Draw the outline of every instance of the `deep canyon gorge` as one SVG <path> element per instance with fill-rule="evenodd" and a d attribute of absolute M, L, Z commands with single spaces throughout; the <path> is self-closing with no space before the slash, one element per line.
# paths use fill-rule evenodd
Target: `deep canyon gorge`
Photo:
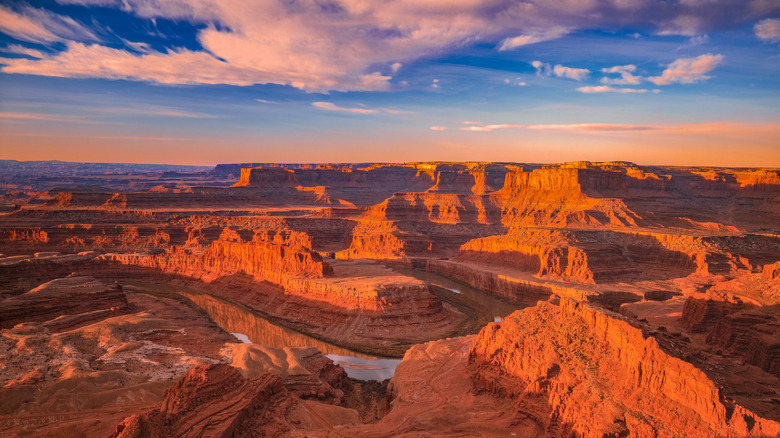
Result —
<path fill-rule="evenodd" d="M 780 169 L 641 166 L 626 162 L 544 164 L 421 162 L 392 164 L 222 164 L 204 171 L 40 173 L 3 172 L 0 218 L 0 436 L 113 436 L 117 437 L 220 436 L 368 437 L 411 436 L 627 437 L 780 437 Z"/>

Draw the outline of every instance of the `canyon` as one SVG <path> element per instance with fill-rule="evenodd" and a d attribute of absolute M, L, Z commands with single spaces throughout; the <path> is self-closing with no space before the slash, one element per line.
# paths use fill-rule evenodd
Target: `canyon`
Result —
<path fill-rule="evenodd" d="M 559 164 L 455 162 L 298 164 L 253 163 L 221 164 L 213 168 L 79 166 L 40 176 L 29 169 L 52 169 L 38 163 L 3 170 L 0 215 L 0 436 L 308 436 L 773 437 L 780 436 L 780 170 L 653 166 L 621 162 Z"/>

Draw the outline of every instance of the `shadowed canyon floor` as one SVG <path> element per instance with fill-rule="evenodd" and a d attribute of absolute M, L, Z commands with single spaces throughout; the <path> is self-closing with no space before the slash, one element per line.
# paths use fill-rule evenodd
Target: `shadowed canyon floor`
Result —
<path fill-rule="evenodd" d="M 542 165 L 514 163 L 436 163 L 309 165 L 219 165 L 215 169 L 177 172 L 143 169 L 121 175 L 88 174 L 39 176 L 13 172 L 1 193 L 0 236 L 0 436 L 325 436 L 777 437 L 780 430 L 780 170 L 639 166 L 624 162 Z"/>

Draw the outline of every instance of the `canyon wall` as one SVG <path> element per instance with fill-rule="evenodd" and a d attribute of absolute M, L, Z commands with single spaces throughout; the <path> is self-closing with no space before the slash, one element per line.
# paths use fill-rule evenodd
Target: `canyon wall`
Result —
<path fill-rule="evenodd" d="M 551 436 L 565 436 L 573 434 L 586 437 L 617 436 L 774 436 L 780 433 L 780 423 L 767 419 L 723 396 L 722 390 L 703 372 L 691 364 L 672 356 L 659 346 L 658 342 L 616 315 L 595 310 L 584 304 L 561 298 L 560 304 L 542 303 L 532 308 L 516 312 L 502 322 L 488 325 L 478 336 L 468 358 L 476 389 L 517 399 L 517 406 L 542 425 Z"/>

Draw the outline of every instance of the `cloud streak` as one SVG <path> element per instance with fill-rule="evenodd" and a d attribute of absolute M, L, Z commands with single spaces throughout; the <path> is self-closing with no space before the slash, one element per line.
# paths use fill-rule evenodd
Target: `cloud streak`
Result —
<path fill-rule="evenodd" d="M 566 36 L 570 31 L 570 29 L 563 27 L 554 27 L 536 32 L 504 39 L 498 48 L 499 51 L 512 50 L 523 46 L 551 40 Z"/>
<path fill-rule="evenodd" d="M 49 114 L 37 113 L 0 112 L 0 113 L 0 119 L 21 120 L 50 121 L 56 122 L 77 123 L 99 123 L 88 120 L 86 120 L 82 117 L 76 116 Z"/>
<path fill-rule="evenodd" d="M 374 109 L 358 108 L 346 108 L 337 106 L 330 102 L 313 102 L 312 105 L 317 108 L 330 111 L 335 111 L 355 113 L 362 114 L 375 114 L 380 112 Z"/>
<path fill-rule="evenodd" d="M 583 93 L 612 93 L 635 94 L 642 94 L 650 91 L 646 89 L 618 88 L 610 87 L 611 86 L 585 86 L 577 88 L 576 90 Z M 661 90 L 653 90 L 655 93 Z"/>
<path fill-rule="evenodd" d="M 470 126 L 459 128 L 464 131 L 483 132 L 489 132 L 508 129 L 515 130 L 523 130 L 546 131 L 550 130 L 569 131 L 630 131 L 651 130 L 658 129 L 651 126 L 639 125 L 617 124 L 595 123 L 580 123 L 576 124 L 535 124 L 531 125 L 515 124 L 492 124 L 481 126 Z"/>

